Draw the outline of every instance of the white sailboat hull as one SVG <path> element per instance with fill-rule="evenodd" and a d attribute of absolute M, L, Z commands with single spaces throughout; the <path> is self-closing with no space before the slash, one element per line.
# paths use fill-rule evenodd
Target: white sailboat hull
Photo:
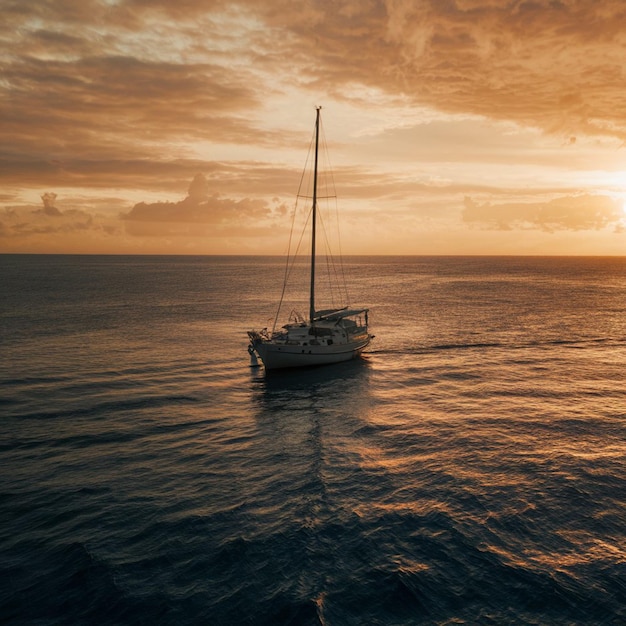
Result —
<path fill-rule="evenodd" d="M 337 363 L 357 358 L 369 344 L 371 339 L 369 335 L 361 340 L 343 344 L 323 345 L 291 345 L 258 339 L 253 342 L 253 346 L 264 364 L 266 370 L 299 367 L 307 367 Z"/>

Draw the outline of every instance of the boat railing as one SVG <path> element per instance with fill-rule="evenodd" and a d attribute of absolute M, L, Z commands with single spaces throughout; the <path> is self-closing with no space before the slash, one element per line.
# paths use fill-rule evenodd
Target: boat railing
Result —
<path fill-rule="evenodd" d="M 300 324 L 304 324 L 307 322 L 306 321 L 303 315 L 298 311 L 294 310 L 292 310 L 289 316 L 289 322 L 292 323 Z"/>

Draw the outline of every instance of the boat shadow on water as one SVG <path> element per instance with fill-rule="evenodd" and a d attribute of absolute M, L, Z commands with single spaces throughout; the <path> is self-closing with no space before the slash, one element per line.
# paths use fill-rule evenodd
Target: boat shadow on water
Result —
<path fill-rule="evenodd" d="M 340 363 L 315 367 L 266 371 L 263 367 L 251 369 L 250 378 L 253 401 L 256 405 L 258 417 L 275 419 L 279 413 L 308 412 L 315 414 L 326 412 L 341 413 L 352 412 L 360 406 L 369 405 L 369 381 L 372 369 L 367 357 L 362 356 L 355 359 Z"/>
<path fill-rule="evenodd" d="M 317 386 L 335 383 L 340 384 L 359 379 L 370 372 L 371 365 L 367 356 L 363 355 L 348 361 L 333 364 L 295 368 L 289 368 L 273 370 L 266 370 L 262 365 L 250 368 L 251 380 L 253 384 L 261 386 L 268 391 L 279 390 L 288 390 L 311 389 Z"/>

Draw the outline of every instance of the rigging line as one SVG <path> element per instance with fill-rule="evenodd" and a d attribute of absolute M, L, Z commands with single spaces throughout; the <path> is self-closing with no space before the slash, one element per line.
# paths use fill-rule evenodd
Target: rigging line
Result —
<path fill-rule="evenodd" d="M 326 277 L 331 300 L 332 306 L 344 306 L 349 304 L 349 300 L 345 283 L 345 276 L 341 275 L 338 269 L 337 255 L 333 253 L 331 242 L 324 218 L 324 211 L 318 213 L 319 218 L 319 223 L 322 228 L 322 232 L 324 236 L 326 269 Z"/>
<path fill-rule="evenodd" d="M 348 283 L 346 279 L 341 242 L 341 230 L 339 226 L 339 210 L 334 173 L 327 144 L 325 141 L 323 145 L 324 151 L 324 160 L 326 164 L 324 180 L 325 184 L 325 189 L 328 194 L 329 201 L 327 206 L 327 210 L 329 217 L 333 216 L 329 223 L 334 228 L 335 232 L 333 236 L 333 240 L 336 244 L 335 254 L 331 254 L 332 267 L 335 277 L 335 284 L 339 291 L 339 299 L 343 305 L 349 304 L 350 300 L 350 295 L 348 292 Z M 334 204 L 331 205 L 330 199 L 334 199 Z"/>
<path fill-rule="evenodd" d="M 298 204 L 297 200 L 300 196 L 300 194 L 308 167 L 309 162 L 315 137 L 315 131 L 310 142 L 304 167 L 302 171 L 294 205 L 292 220 L 287 250 L 282 290 L 272 328 L 272 334 L 274 333 L 278 321 L 285 294 L 287 283 L 295 262 L 295 257 L 300 247 L 304 233 L 302 231 L 294 256 L 294 260 L 290 266 L 291 250 L 293 235 L 297 213 Z M 308 225 L 308 216 L 306 222 Z"/>
<path fill-rule="evenodd" d="M 330 237 L 329 233 L 326 229 L 324 230 L 328 244 L 329 254 L 328 265 L 329 279 L 336 288 L 337 292 L 337 299 L 340 304 L 345 305 L 349 304 L 349 297 L 347 293 L 345 274 L 339 270 L 343 268 L 342 261 L 343 261 L 341 253 L 338 255 L 334 253 L 330 245 Z M 337 234 L 337 240 L 338 248 L 340 243 L 339 238 L 339 230 L 337 222 L 337 210 L 335 206 L 335 223 Z M 328 215 L 332 217 L 332 212 L 327 208 Z M 334 225 L 331 218 L 330 226 Z M 333 278 L 330 278 L 331 273 Z"/>
<path fill-rule="evenodd" d="M 339 227 L 339 210 L 337 201 L 335 199 L 335 221 L 337 228 L 337 242 L 339 254 L 339 267 L 335 270 L 341 275 L 337 279 L 339 284 L 343 287 L 343 294 L 345 298 L 345 304 L 349 305 L 351 300 L 348 288 L 348 282 L 346 278 L 344 260 L 341 242 L 341 231 Z"/>
<path fill-rule="evenodd" d="M 330 304 L 334 307 L 338 301 L 335 294 L 336 290 L 336 271 L 335 274 L 335 281 L 333 281 L 332 271 L 331 271 L 334 265 L 334 260 L 328 234 L 323 216 L 323 211 L 318 213 L 318 222 L 321 227 L 325 248 L 326 273 L 326 277 L 328 285 L 328 290 L 330 294 Z"/>
<path fill-rule="evenodd" d="M 273 325 L 272 334 L 274 331 L 278 321 L 289 279 L 294 269 L 296 262 L 307 227 L 312 215 L 312 208 L 307 215 L 307 218 L 301 231 L 295 251 L 291 255 L 291 249 L 287 259 L 285 273 L 280 300 Z M 297 209 L 297 204 L 294 208 L 294 220 Z"/>
<path fill-rule="evenodd" d="M 332 251 L 328 247 L 327 262 L 327 274 L 334 305 L 345 305 L 349 303 L 344 298 L 345 287 L 342 283 L 338 270 L 337 265 L 336 255 L 332 254 Z"/>
<path fill-rule="evenodd" d="M 343 260 L 343 254 L 341 242 L 341 232 L 339 226 L 339 214 L 334 174 L 327 143 L 325 139 L 324 123 L 320 119 L 321 125 L 320 132 L 323 138 L 322 143 L 325 163 L 327 164 L 325 175 L 325 189 L 328 191 L 330 179 L 330 185 L 333 195 L 327 197 L 335 199 L 334 207 L 335 217 L 334 221 L 336 232 L 339 262 L 340 278 L 335 268 L 337 280 L 340 290 L 343 288 L 343 296 L 345 296 L 345 304 L 350 304 L 350 295 L 348 291 L 348 285 L 345 273 L 345 268 Z M 335 260 L 335 256 L 333 254 L 333 264 Z"/>

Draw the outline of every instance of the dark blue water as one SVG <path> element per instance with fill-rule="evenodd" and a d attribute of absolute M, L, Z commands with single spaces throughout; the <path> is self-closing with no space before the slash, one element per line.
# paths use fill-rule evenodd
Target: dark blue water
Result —
<path fill-rule="evenodd" d="M 523 624 L 626 624 L 626 258 L 351 258 L 346 266 L 354 304 L 369 305 L 375 341 L 363 359 L 325 368 L 270 375 L 250 367 L 245 330 L 266 326 L 280 293 L 283 265 L 279 258 L 9 256 L 0 256 L 1 285 L 0 436 L 0 622 L 7 624 L 292 624 L 296 625 Z"/>

